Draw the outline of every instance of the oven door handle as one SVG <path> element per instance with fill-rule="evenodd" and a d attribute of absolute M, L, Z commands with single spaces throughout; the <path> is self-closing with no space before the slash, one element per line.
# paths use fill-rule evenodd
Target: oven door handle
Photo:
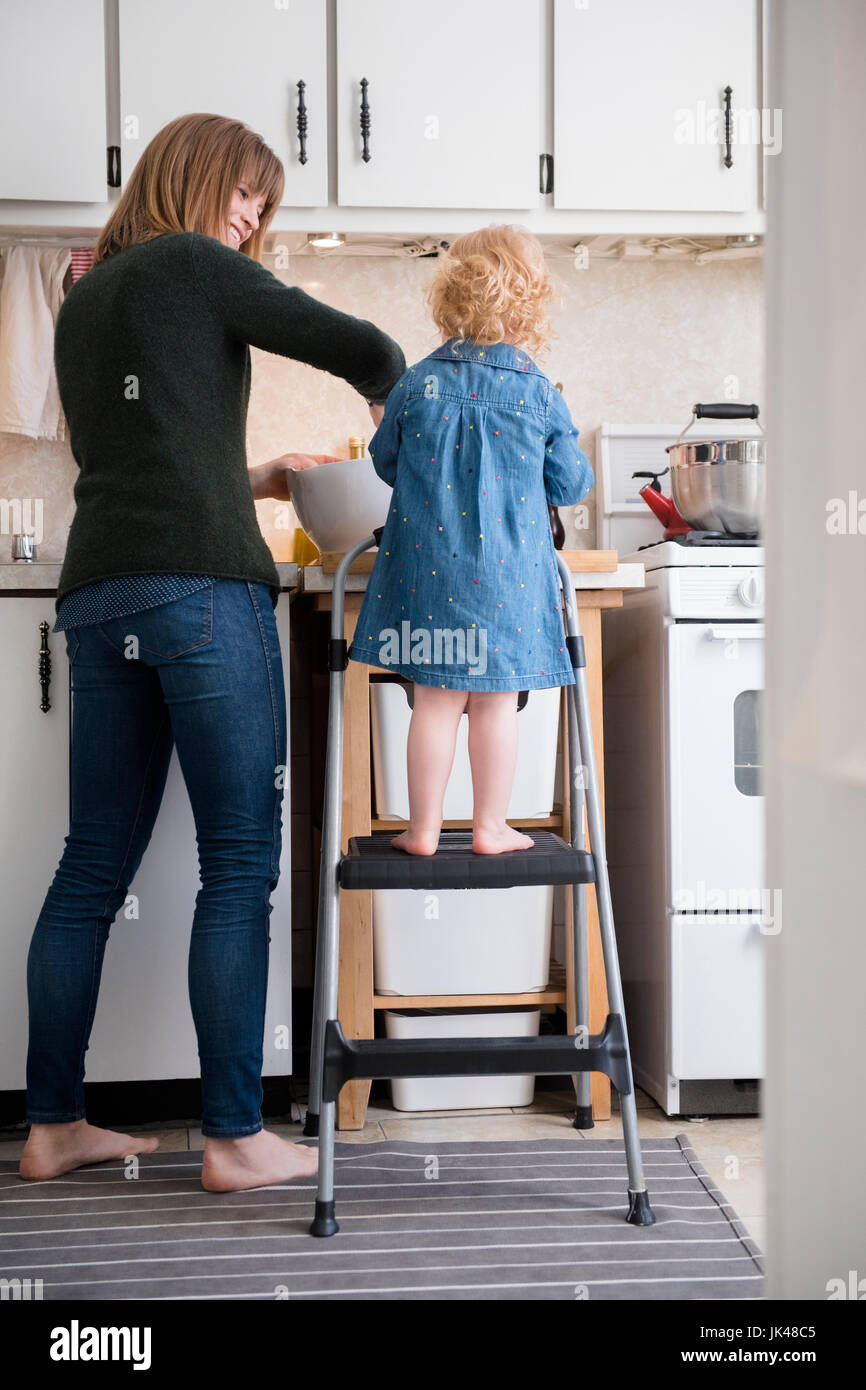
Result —
<path fill-rule="evenodd" d="M 707 630 L 707 637 L 712 640 L 728 640 L 735 639 L 760 640 L 764 639 L 764 623 L 747 623 L 741 624 L 727 623 L 720 626 L 713 626 Z"/>

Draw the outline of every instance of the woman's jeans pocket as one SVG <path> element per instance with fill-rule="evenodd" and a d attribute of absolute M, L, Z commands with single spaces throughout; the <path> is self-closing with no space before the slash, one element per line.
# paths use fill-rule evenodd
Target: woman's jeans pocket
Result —
<path fill-rule="evenodd" d="M 130 659 L 149 658 L 172 660 L 208 644 L 213 637 L 213 584 L 171 602 L 101 624 L 101 630 L 107 639 Z"/>

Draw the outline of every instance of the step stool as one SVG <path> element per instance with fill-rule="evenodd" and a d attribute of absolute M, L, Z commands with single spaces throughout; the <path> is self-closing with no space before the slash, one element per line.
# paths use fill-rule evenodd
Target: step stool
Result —
<path fill-rule="evenodd" d="M 391 846 L 392 830 L 350 838 L 345 856 L 341 852 L 344 673 L 349 661 L 344 631 L 345 580 L 355 557 L 381 540 L 382 526 L 345 553 L 335 572 L 329 647 L 329 706 L 319 887 L 309 1104 L 304 1135 L 319 1135 L 318 1191 L 310 1234 L 321 1237 L 335 1235 L 334 1150 L 337 1096 L 345 1083 L 354 1079 L 531 1074 L 574 1075 L 577 1081 L 576 1128 L 591 1128 L 590 1072 L 604 1072 L 619 1092 L 628 1176 L 628 1222 L 642 1227 L 655 1223 L 645 1183 L 607 869 L 585 674 L 585 659 L 570 571 L 560 553 L 556 553 L 566 624 L 566 639 L 576 684 L 567 686 L 572 844 L 550 831 L 533 831 L 534 847 L 494 856 L 473 853 L 471 831 L 442 831 L 435 856 L 413 856 Z M 367 889 L 500 889 L 514 886 L 572 884 L 576 1026 L 574 1036 L 346 1040 L 337 1015 L 338 993 L 340 891 Z M 588 1034 L 588 962 L 584 888 L 594 882 L 610 1011 L 601 1034 Z M 583 846 L 583 797 L 585 793 L 590 850 Z"/>

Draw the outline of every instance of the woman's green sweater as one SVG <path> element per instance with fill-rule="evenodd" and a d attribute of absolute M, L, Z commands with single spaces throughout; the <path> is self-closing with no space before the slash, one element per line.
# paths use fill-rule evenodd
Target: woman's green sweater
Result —
<path fill-rule="evenodd" d="M 71 287 L 58 313 L 54 349 L 57 380 L 79 474 L 74 491 L 76 506 L 56 598 L 81 584 L 115 575 L 139 573 L 199 573 L 280 585 L 273 558 L 258 526 L 246 460 L 246 419 L 250 385 L 250 345 L 312 365 L 342 378 L 367 399 L 382 402 L 407 365 L 399 345 L 370 322 L 333 309 L 296 287 L 288 286 L 250 257 L 204 234 L 189 232 L 164 235 L 132 246 L 98 263 Z"/>

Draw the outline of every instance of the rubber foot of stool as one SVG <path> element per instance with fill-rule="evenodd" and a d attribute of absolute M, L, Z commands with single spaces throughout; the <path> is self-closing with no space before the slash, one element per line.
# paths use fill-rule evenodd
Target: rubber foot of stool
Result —
<path fill-rule="evenodd" d="M 340 1228 L 334 1217 L 335 1205 L 333 1200 L 326 1202 L 317 1200 L 315 1206 L 315 1218 L 310 1227 L 310 1234 L 319 1237 L 327 1237 L 336 1234 Z"/>
<path fill-rule="evenodd" d="M 312 1112 L 308 1111 L 306 1115 L 305 1124 L 302 1133 L 304 1137 L 318 1137 L 319 1133 L 319 1115 Z"/>
<path fill-rule="evenodd" d="M 578 1105 L 572 1127 L 582 1130 L 594 1128 L 594 1123 L 591 1104 L 586 1106 Z"/>
<path fill-rule="evenodd" d="M 626 1219 L 629 1223 L 641 1226 L 648 1226 L 656 1223 L 656 1217 L 650 1206 L 648 1193 L 646 1190 L 635 1192 L 629 1190 L 629 1211 Z"/>

